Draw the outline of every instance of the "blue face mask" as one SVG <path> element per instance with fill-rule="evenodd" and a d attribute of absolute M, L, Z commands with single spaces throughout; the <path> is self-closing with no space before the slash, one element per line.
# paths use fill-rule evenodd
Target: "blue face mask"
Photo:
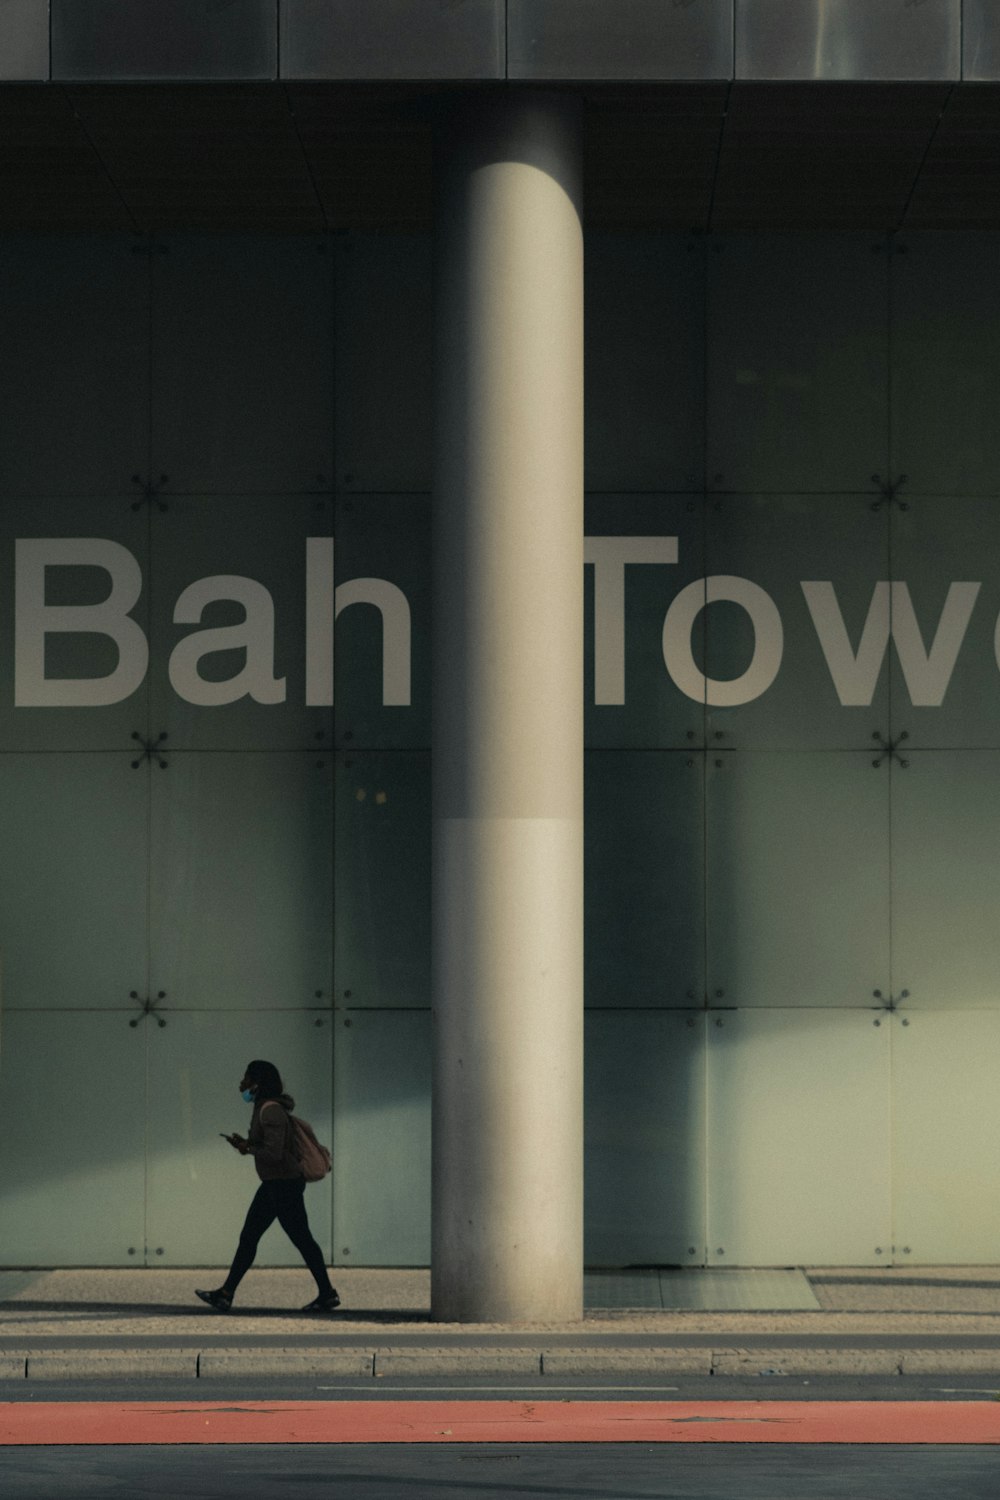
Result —
<path fill-rule="evenodd" d="M 252 1089 L 243 1089 L 241 1092 L 242 1099 L 247 1103 L 253 1103 L 256 1095 Z"/>

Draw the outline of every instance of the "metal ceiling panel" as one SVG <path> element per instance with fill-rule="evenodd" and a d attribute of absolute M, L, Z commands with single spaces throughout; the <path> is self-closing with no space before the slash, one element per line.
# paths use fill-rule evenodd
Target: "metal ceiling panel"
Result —
<path fill-rule="evenodd" d="M 948 95 L 947 85 L 885 85 L 831 84 L 742 84 L 732 90 L 715 180 L 711 228 L 730 230 L 852 228 L 895 229 L 901 221 Z"/>
<path fill-rule="evenodd" d="M 324 221 L 282 90 L 271 85 L 80 87 L 70 91 L 72 105 L 107 172 L 131 211 L 135 227 L 143 231 L 183 227 L 197 229 L 271 228 L 278 230 L 322 230 Z"/>
<path fill-rule="evenodd" d="M 735 23 L 736 78 L 751 80 L 915 80 L 958 79 L 960 75 L 961 0 L 842 0 L 736 0 Z"/>
<path fill-rule="evenodd" d="M 428 228 L 432 218 L 432 128 L 427 89 L 375 88 L 326 82 L 301 82 L 284 85 L 292 119 L 325 220 L 330 229 Z"/>
<path fill-rule="evenodd" d="M 424 0 L 284 0 L 280 8 L 281 77 L 291 79 L 498 79 L 504 76 L 504 0 L 440 0 L 433 5 Z"/>
<path fill-rule="evenodd" d="M 48 0 L 7 0 L 0 8 L 0 79 L 24 81 L 48 79 L 49 74 L 49 23 Z"/>
<path fill-rule="evenodd" d="M 126 207 L 102 165 L 100 157 L 82 129 L 63 90 L 42 84 L 21 83 L 0 89 L 0 176 L 4 185 L 0 198 L 0 229 L 73 230 L 109 229 L 127 231 L 135 226 Z"/>
<path fill-rule="evenodd" d="M 1000 225 L 1000 84 L 981 83 L 953 88 L 922 165 L 906 210 L 904 227 L 908 229 L 992 229 Z"/>
<path fill-rule="evenodd" d="M 619 227 L 640 225 L 686 230 L 707 228 L 729 85 L 721 82 L 676 84 L 662 87 L 598 89 L 588 92 L 584 136 L 584 216 L 589 224 Z"/>
<path fill-rule="evenodd" d="M 990 81 L 1000 79 L 1000 11 L 995 0 L 963 0 L 962 79 L 969 81 Z"/>
<path fill-rule="evenodd" d="M 733 69 L 733 0 L 688 0 L 684 5 L 665 5 L 662 0 L 507 0 L 508 76 L 512 79 L 730 79 Z"/>
<path fill-rule="evenodd" d="M 52 78 L 69 80 L 162 79 L 256 79 L 276 77 L 277 64 L 276 0 L 156 0 L 51 0 Z"/>

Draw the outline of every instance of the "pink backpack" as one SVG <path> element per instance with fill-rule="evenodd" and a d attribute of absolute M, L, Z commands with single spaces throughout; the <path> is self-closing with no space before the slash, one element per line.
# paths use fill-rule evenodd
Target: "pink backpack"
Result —
<path fill-rule="evenodd" d="M 332 1161 L 330 1151 L 318 1141 L 309 1123 L 293 1114 L 288 1115 L 292 1130 L 292 1148 L 298 1159 L 305 1182 L 321 1181 L 331 1170 Z"/>

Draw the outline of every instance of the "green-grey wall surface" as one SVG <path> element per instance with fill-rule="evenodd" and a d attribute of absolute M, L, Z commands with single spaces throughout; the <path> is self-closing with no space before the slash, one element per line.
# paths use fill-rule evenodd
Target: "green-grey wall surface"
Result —
<path fill-rule="evenodd" d="M 0 951 L 4 967 L 0 1107 L 1 1260 L 11 1265 L 226 1261 L 252 1181 L 216 1134 L 243 1124 L 235 1085 L 250 1056 L 272 1056 L 336 1155 L 334 1182 L 309 1189 L 316 1232 L 335 1261 L 424 1264 L 429 1248 L 431 243 L 425 235 L 344 236 L 5 237 L 0 246 L 0 830 Z M 586 782 L 586 1259 L 592 1264 L 889 1264 L 993 1259 L 992 1160 L 968 1138 L 1000 1125 L 986 1068 L 997 1025 L 1000 808 L 999 517 L 1000 236 L 983 235 L 695 237 L 599 232 L 587 241 L 585 678 Z M 123 660 L 99 613 L 114 579 L 90 554 L 53 553 L 40 597 L 32 558 L 91 538 L 142 581 L 124 628 L 149 661 L 125 694 L 91 704 Z M 115 1078 L 113 1115 L 86 1121 L 69 1157 L 25 1120 L 55 1118 L 81 1062 Z M 274 1236 L 272 1263 L 296 1261 Z"/>

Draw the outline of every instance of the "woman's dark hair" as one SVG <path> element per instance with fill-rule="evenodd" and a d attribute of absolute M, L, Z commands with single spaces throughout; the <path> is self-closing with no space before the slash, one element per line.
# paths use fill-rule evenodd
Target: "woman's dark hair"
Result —
<path fill-rule="evenodd" d="M 250 1082 L 257 1085 L 257 1101 L 262 1102 L 271 1099 L 278 1099 L 284 1092 L 282 1081 L 278 1070 L 271 1062 L 257 1059 L 250 1062 L 246 1067 L 245 1076 Z"/>

